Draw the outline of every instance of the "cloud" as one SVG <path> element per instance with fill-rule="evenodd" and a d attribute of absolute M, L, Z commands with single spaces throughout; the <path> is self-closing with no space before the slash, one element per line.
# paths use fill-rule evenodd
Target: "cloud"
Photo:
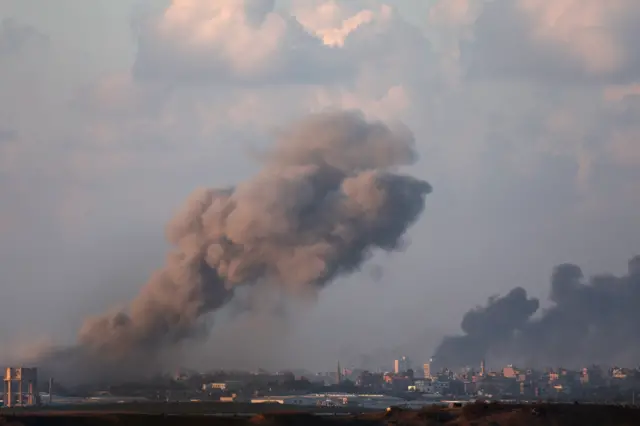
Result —
<path fill-rule="evenodd" d="M 632 114 L 615 105 L 622 90 L 633 90 L 633 83 L 618 84 L 618 78 L 633 64 L 633 57 L 608 68 L 596 69 L 592 64 L 605 64 L 597 50 L 580 50 L 581 29 L 594 26 L 607 33 L 626 58 L 634 52 L 625 46 L 624 22 L 633 17 L 634 2 L 589 2 L 584 11 L 568 0 L 552 3 L 520 0 L 516 2 L 455 0 L 437 2 L 422 19 L 426 29 L 407 22 L 395 3 L 380 1 L 334 1 L 294 2 L 291 9 L 271 1 L 182 1 L 173 1 L 167 8 L 142 20 L 137 32 L 138 52 L 133 66 L 70 93 L 74 100 L 71 110 L 59 107 L 56 122 L 46 126 L 31 126 L 23 112 L 16 121 L 23 140 L 42 150 L 43 136 L 29 134 L 39 127 L 66 140 L 71 154 L 61 159 L 67 166 L 63 172 L 80 185 L 104 181 L 117 169 L 122 182 L 142 163 L 158 172 L 177 160 L 194 163 L 213 156 L 226 156 L 218 147 L 225 146 L 237 154 L 252 147 L 246 142 L 295 116 L 327 107 L 361 108 L 371 117 L 403 120 L 424 135 L 435 134 L 423 142 L 431 154 L 425 160 L 455 181 L 478 182 L 478 177 L 487 173 L 485 154 L 500 149 L 500 161 L 510 163 L 512 173 L 528 173 L 540 165 L 544 157 L 562 156 L 579 165 L 574 181 L 579 186 L 589 182 L 600 161 L 629 164 L 635 156 L 620 153 L 633 152 L 634 125 L 615 117 Z M 581 89 L 556 88 L 569 72 L 591 85 Z M 554 83 L 555 93 L 542 89 L 532 89 L 531 84 Z M 73 128 L 59 129 L 74 117 L 82 117 Z M 231 145 L 220 134 L 235 134 Z M 511 24 L 509 37 L 499 36 Z M 605 106 L 602 102 L 602 92 L 608 93 Z"/>
<path fill-rule="evenodd" d="M 5 18 L 0 23 L 0 59 L 18 55 L 26 49 L 33 48 L 40 48 L 46 46 L 48 42 L 48 38 L 33 27 L 28 25 L 23 25 L 10 18 Z"/>
<path fill-rule="evenodd" d="M 339 2 L 335 0 L 310 2 L 306 1 L 296 1 L 293 13 L 300 24 L 310 32 L 320 38 L 325 45 L 332 46 L 344 47 L 350 35 L 359 29 L 373 23 L 381 24 L 393 18 L 393 8 L 385 4 L 372 5 L 376 7 L 367 8 L 363 1 Z"/>
<path fill-rule="evenodd" d="M 354 2 L 300 3 L 290 12 L 274 8 L 273 1 L 243 2 L 175 1 L 157 16 L 148 16 L 140 28 L 137 55 L 132 69 L 105 77 L 76 93 L 73 102 L 74 112 L 84 117 L 76 131 L 83 147 L 72 155 L 74 166 L 84 176 L 106 176 L 111 170 L 118 169 L 123 176 L 144 158 L 155 158 L 153 162 L 145 161 L 150 167 L 162 161 L 157 153 L 173 162 L 177 159 L 168 152 L 180 152 L 180 159 L 190 155 L 183 151 L 187 145 L 195 152 L 193 160 L 203 161 L 203 155 L 224 155 L 218 148 L 229 144 L 218 135 L 240 131 L 254 137 L 305 113 L 333 107 L 359 108 L 373 118 L 396 119 L 412 105 L 408 83 L 415 69 L 424 68 L 424 61 L 431 60 L 428 40 L 414 27 L 405 22 L 387 5 L 365 9 L 354 8 Z M 324 40 L 320 32 L 343 28 L 344 21 L 355 22 L 365 15 L 372 16 L 345 33 L 339 44 Z M 253 149 L 243 136 L 235 149 Z M 315 54 L 322 65 L 297 54 Z M 250 44 L 256 53 L 247 55 L 243 40 Z M 275 35 L 271 44 L 262 36 L 272 31 Z M 333 71 L 320 74 L 317 66 L 331 67 Z M 276 23 L 285 24 L 286 33 L 278 33 Z M 415 55 L 415 41 L 425 55 Z M 301 79 L 291 76 L 291 72 L 300 73 Z M 291 42 L 300 48 L 288 50 Z M 350 72 L 333 74 L 339 68 Z"/>
<path fill-rule="evenodd" d="M 137 78 L 170 81 L 240 82 L 248 84 L 265 83 L 325 82 L 341 78 L 350 71 L 346 65 L 346 60 L 341 51 L 327 46 L 318 38 L 307 32 L 293 16 L 274 10 L 275 0 L 260 0 L 248 1 L 224 0 L 215 2 L 200 0 L 176 0 L 159 16 L 153 16 L 143 23 L 139 35 L 139 49 L 134 71 Z"/>
<path fill-rule="evenodd" d="M 628 82 L 637 77 L 640 64 L 640 56 L 633 43 L 638 34 L 637 23 L 640 16 L 640 4 L 632 0 L 616 0 L 604 2 L 597 0 L 560 0 L 551 2 L 543 0 L 497 0 L 484 2 L 484 7 L 474 24 L 473 41 L 464 44 L 464 62 L 469 74 L 486 78 L 532 79 L 565 84 L 583 81 L 607 81 Z"/>
<path fill-rule="evenodd" d="M 380 72 L 389 67 L 388 73 L 401 72 L 409 79 L 412 71 L 431 59 L 430 44 L 418 28 L 406 22 L 390 4 L 377 2 L 348 2 L 331 0 L 320 2 L 295 2 L 291 10 L 277 9 L 273 0 L 237 1 L 175 0 L 161 13 L 143 19 L 138 32 L 138 51 L 134 67 L 134 75 L 137 80 L 160 81 L 166 84 L 233 84 L 249 87 L 260 85 L 322 85 L 349 86 L 362 75 L 374 67 Z"/>
<path fill-rule="evenodd" d="M 293 2 L 291 10 L 270 2 L 175 1 L 158 15 L 148 16 L 138 30 L 138 51 L 133 68 L 104 78 L 77 95 L 75 106 L 84 117 L 75 137 L 83 144 L 69 158 L 76 181 L 102 182 L 116 169 L 122 182 L 133 177 L 142 162 L 150 173 L 158 173 L 172 163 L 205 165 L 206 159 L 227 158 L 254 150 L 262 138 L 280 124 L 308 112 L 334 107 L 362 109 L 369 117 L 407 122 L 418 134 L 431 135 L 422 139 L 425 166 L 465 191 L 491 177 L 490 169 L 498 169 L 530 181 L 547 165 L 554 168 L 550 175 L 564 177 L 588 198 L 601 196 L 586 189 L 604 186 L 609 167 L 631 167 L 634 156 L 620 153 L 633 151 L 634 127 L 620 118 L 624 114 L 611 91 L 632 90 L 633 85 L 618 85 L 615 74 L 590 69 L 566 51 L 573 48 L 559 41 L 546 43 L 532 36 L 555 9 L 536 3 L 473 2 L 464 0 L 437 2 L 423 19 L 428 29 L 409 23 L 390 1 L 335 1 Z M 597 19 L 607 24 L 607 16 L 618 16 L 616 7 L 592 7 L 549 34 L 560 34 Z M 559 68 L 579 70 L 587 87 L 556 86 L 564 77 Z M 492 19 L 499 25 L 513 25 L 514 36 L 491 39 Z M 571 2 L 563 2 L 564 13 L 575 13 Z M 568 63 L 542 61 L 556 56 Z M 609 93 L 608 102 L 602 103 L 603 92 Z M 476 52 L 491 49 L 485 57 Z M 252 45 L 248 55 L 244 43 Z"/>

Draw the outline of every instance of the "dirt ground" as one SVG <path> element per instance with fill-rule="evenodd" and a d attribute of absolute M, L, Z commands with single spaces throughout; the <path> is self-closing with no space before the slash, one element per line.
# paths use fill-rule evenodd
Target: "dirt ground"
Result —
<path fill-rule="evenodd" d="M 199 414 L 145 414 L 126 412 L 72 412 L 68 411 L 4 414 L 0 416 L 0 426 L 130 426 L 174 426 L 197 426 L 204 425 L 227 426 L 331 426 L 434 426 L 439 425 L 462 426 L 640 426 L 640 409 L 633 407 L 593 405 L 527 405 L 471 404 L 460 409 L 430 408 L 418 411 L 395 409 L 385 412 L 346 416 L 319 416 L 302 412 L 276 412 L 264 413 L 252 416 L 207 415 Z"/>

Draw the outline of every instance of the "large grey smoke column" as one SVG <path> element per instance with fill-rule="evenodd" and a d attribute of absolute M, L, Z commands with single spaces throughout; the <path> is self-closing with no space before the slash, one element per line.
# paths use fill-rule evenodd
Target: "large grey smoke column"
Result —
<path fill-rule="evenodd" d="M 392 129 L 379 122 L 369 122 L 356 112 L 327 112 L 309 116 L 280 134 L 274 149 L 265 156 L 264 168 L 254 177 L 232 189 L 202 189 L 195 192 L 167 228 L 168 241 L 176 248 L 167 258 L 165 266 L 155 273 L 126 310 L 88 319 L 79 333 L 79 346 L 74 352 L 87 359 L 115 362 L 147 357 L 202 330 L 202 316 L 221 307 L 231 298 L 236 287 L 266 281 L 294 294 L 315 291 L 330 282 L 336 275 L 356 270 L 375 248 L 392 251 L 400 247 L 402 236 L 423 210 L 425 195 L 431 191 L 430 185 L 421 180 L 395 173 L 393 167 L 412 163 L 415 159 L 412 133 L 402 126 Z"/>
<path fill-rule="evenodd" d="M 533 367 L 557 366 L 580 367 L 593 363 L 613 365 L 635 365 L 640 355 L 640 309 L 640 255 L 628 261 L 628 272 L 625 276 L 598 275 L 586 280 L 581 269 L 574 264 L 562 264 L 555 267 L 552 274 L 550 296 L 553 306 L 545 311 L 540 318 L 531 318 L 538 308 L 538 299 L 529 299 L 524 289 L 516 288 L 504 297 L 491 299 L 486 306 L 469 311 L 464 317 L 461 325 L 464 335 L 446 337 L 436 350 L 435 359 L 439 366 L 456 367 L 466 365 L 479 365 L 481 359 L 487 356 L 499 363 L 518 363 Z"/>

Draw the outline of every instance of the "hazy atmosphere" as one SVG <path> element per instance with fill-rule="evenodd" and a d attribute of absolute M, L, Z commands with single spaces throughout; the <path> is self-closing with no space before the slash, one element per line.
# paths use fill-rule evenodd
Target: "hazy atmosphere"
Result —
<path fill-rule="evenodd" d="M 87 0 L 5 0 L 0 3 L 0 272 L 0 361 L 36 354 L 44 347 L 74 345 L 78 336 L 90 346 L 116 348 L 124 340 L 140 347 L 170 340 L 183 365 L 201 368 L 283 368 L 333 369 L 337 361 L 368 366 L 390 365 L 395 356 L 406 355 L 420 363 L 453 347 L 458 351 L 493 329 L 506 333 L 463 353 L 500 352 L 488 364 L 523 360 L 523 347 L 512 334 L 548 337 L 526 362 L 630 361 L 640 356 L 637 340 L 638 260 L 628 262 L 640 252 L 640 57 L 640 2 L 634 0 Z M 193 292 L 184 290 L 184 306 L 165 290 L 172 285 L 150 284 L 171 267 L 171 244 L 188 254 L 194 239 L 201 245 L 198 254 L 216 274 L 216 295 L 191 307 Z M 165 297 L 190 313 L 177 324 L 162 316 L 136 323 L 135 302 Z M 234 225 L 186 228 L 210 206 L 230 203 L 240 211 Z M 569 335 L 586 332 L 576 322 L 596 327 L 575 354 L 544 351 Z M 326 269 L 298 266 L 314 256 L 298 248 L 326 242 L 340 232 L 341 244 L 321 246 Z M 109 328 L 129 305 L 132 325 L 111 334 Z M 560 317 L 574 321 L 551 337 L 544 331 Z M 505 296 L 479 314 L 464 314 L 494 295 Z M 290 233 L 304 215 L 298 209 L 310 209 L 305 235 Z M 221 234 L 243 247 L 220 250 Z M 157 339 L 140 338 L 140 330 L 163 330 Z M 593 274 L 615 274 L 592 280 L 594 291 L 581 287 Z M 599 337 L 608 337 L 611 356 L 602 353 Z M 274 284 L 297 296 L 283 301 Z M 204 340 L 182 343 L 205 328 Z M 460 334 L 456 341 L 439 346 L 444 336 Z M 157 297 L 142 289 L 164 288 Z M 230 293 L 236 283 L 251 285 Z M 264 218 L 280 214 L 277 224 Z M 208 282 L 206 269 L 197 278 Z"/>

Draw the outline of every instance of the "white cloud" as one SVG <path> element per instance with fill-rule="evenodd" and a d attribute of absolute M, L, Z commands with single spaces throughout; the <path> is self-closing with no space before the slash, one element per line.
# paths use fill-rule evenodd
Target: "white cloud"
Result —
<path fill-rule="evenodd" d="M 587 74 L 593 75 L 612 74 L 618 72 L 628 63 L 635 51 L 632 46 L 626 44 L 621 39 L 624 35 L 624 21 L 628 14 L 637 14 L 640 10 L 640 5 L 633 1 L 615 0 L 606 2 L 595 0 L 564 0 L 551 2 L 538 0 L 520 0 L 518 6 L 530 17 L 534 24 L 531 34 L 532 41 L 548 47 L 558 45 L 584 69 Z"/>
<path fill-rule="evenodd" d="M 139 49 L 135 68 L 136 76 L 140 78 L 162 79 L 175 82 L 187 80 L 224 83 L 230 81 L 249 83 L 269 83 L 320 82 L 342 78 L 348 72 L 341 51 L 324 45 L 318 37 L 307 32 L 294 17 L 286 13 L 274 10 L 274 0 L 257 0 L 249 1 L 223 0 L 214 2 L 203 0 L 176 0 L 159 16 L 151 17 L 142 24 L 139 36 Z"/>
<path fill-rule="evenodd" d="M 635 78 L 640 70 L 640 55 L 634 45 L 638 35 L 637 23 L 640 18 L 640 4 L 633 0 L 559 0 L 555 1 L 537 0 L 487 0 L 474 25 L 474 42 L 468 44 L 464 54 L 467 58 L 466 65 L 469 72 L 491 78 L 526 78 L 543 79 L 549 82 L 570 83 L 587 80 L 603 82 L 610 80 L 622 82 Z M 468 9 L 462 21 L 466 22 L 470 15 Z"/>
<path fill-rule="evenodd" d="M 78 187 L 101 182 L 117 170 L 122 180 L 144 167 L 158 171 L 176 161 L 177 152 L 184 164 L 218 156 L 231 145 L 220 134 L 237 134 L 232 153 L 251 151 L 250 135 L 262 134 L 303 113 L 327 107 L 360 108 L 373 117 L 391 120 L 403 119 L 420 134 L 429 166 L 459 182 L 473 183 L 485 172 L 486 153 L 501 149 L 501 160 L 513 167 L 513 173 L 531 173 L 537 166 L 536 158 L 559 155 L 577 163 L 575 181 L 582 189 L 593 177 L 594 165 L 603 158 L 629 168 L 634 161 L 634 126 L 615 117 L 635 112 L 612 113 L 625 95 L 637 92 L 633 83 L 620 85 L 617 78 L 632 62 L 623 34 L 624 16 L 633 15 L 634 3 L 618 0 L 608 3 L 588 1 L 584 8 L 569 0 L 552 3 L 527 0 L 514 2 L 457 0 L 436 2 L 424 18 L 424 30 L 406 22 L 389 1 L 297 1 L 289 11 L 271 1 L 242 1 L 174 0 L 165 10 L 144 20 L 138 32 L 138 53 L 133 68 L 103 78 L 87 87 L 75 89 L 71 110 L 55 98 L 37 101 L 44 111 L 14 112 L 17 132 L 25 142 L 12 149 L 28 159 L 27 151 L 50 149 L 51 155 L 66 165 L 56 179 L 74 181 L 73 199 L 77 199 Z M 583 88 L 556 88 L 554 94 L 529 84 L 556 83 L 564 78 L 562 72 L 574 69 L 583 77 L 599 77 Z M 45 140 L 50 133 L 66 141 L 71 153 L 64 156 Z M 608 35 L 587 50 L 582 43 L 592 39 L 583 32 L 594 27 Z M 602 50 L 615 55 L 607 58 L 597 48 L 608 43 L 618 47 Z M 36 112 L 42 117 L 44 126 L 30 126 Z M 45 108 L 57 107 L 55 118 L 46 118 Z M 489 71 L 492 82 L 473 78 Z M 39 87 L 31 81 L 23 82 L 17 87 Z M 503 38 L 505 28 L 516 31 Z M 39 73 L 35 81 L 48 81 Z M 32 35 L 15 39 L 36 40 Z"/>
<path fill-rule="evenodd" d="M 384 4 L 374 4 L 372 8 L 367 8 L 363 2 L 354 1 L 350 2 L 340 2 L 336 0 L 318 2 L 298 1 L 293 12 L 297 20 L 308 30 L 322 40 L 325 45 L 343 47 L 349 35 L 359 28 L 374 23 L 379 24 L 392 19 L 393 12 L 391 6 Z"/>
<path fill-rule="evenodd" d="M 102 166 L 91 166 L 83 159 L 85 172 L 136 164 L 151 148 L 181 149 L 169 140 L 189 138 L 191 146 L 205 147 L 223 129 L 244 128 L 260 133 L 309 111 L 327 107 L 360 108 L 372 117 L 405 120 L 420 133 L 438 135 L 424 138 L 431 165 L 461 181 L 476 182 L 484 166 L 484 153 L 500 148 L 515 173 L 531 173 L 543 156 L 562 156 L 576 163 L 575 184 L 584 191 L 599 158 L 613 159 L 627 143 L 626 131 L 605 131 L 605 120 L 596 118 L 603 111 L 597 104 L 602 82 L 616 82 L 623 62 L 607 62 L 597 49 L 584 49 L 581 43 L 595 40 L 584 32 L 593 26 L 608 34 L 595 47 L 620 40 L 620 29 L 614 26 L 624 12 L 631 13 L 632 3 L 617 0 L 607 6 L 591 1 L 583 10 L 570 0 L 553 3 L 521 0 L 517 2 L 456 0 L 436 2 L 424 19 L 428 27 L 425 32 L 403 20 L 389 1 L 294 1 L 292 10 L 278 9 L 272 1 L 241 2 L 237 1 L 176 0 L 160 15 L 146 21 L 142 28 L 133 79 L 125 74 L 104 79 L 90 94 L 94 119 L 88 120 L 87 136 L 97 148 L 102 141 Z M 592 83 L 583 89 L 560 89 L 550 97 L 526 84 L 558 83 L 567 77 L 567 72 L 579 72 L 578 78 L 591 78 Z M 607 149 L 589 139 L 594 133 L 605 135 L 610 143 Z M 123 152 L 112 150 L 114 140 L 127 147 Z M 473 78 L 478 75 L 492 76 L 493 83 Z M 124 143 L 135 134 L 135 144 Z M 203 83 L 189 90 L 192 81 Z M 608 86 L 609 97 L 616 86 Z"/>

